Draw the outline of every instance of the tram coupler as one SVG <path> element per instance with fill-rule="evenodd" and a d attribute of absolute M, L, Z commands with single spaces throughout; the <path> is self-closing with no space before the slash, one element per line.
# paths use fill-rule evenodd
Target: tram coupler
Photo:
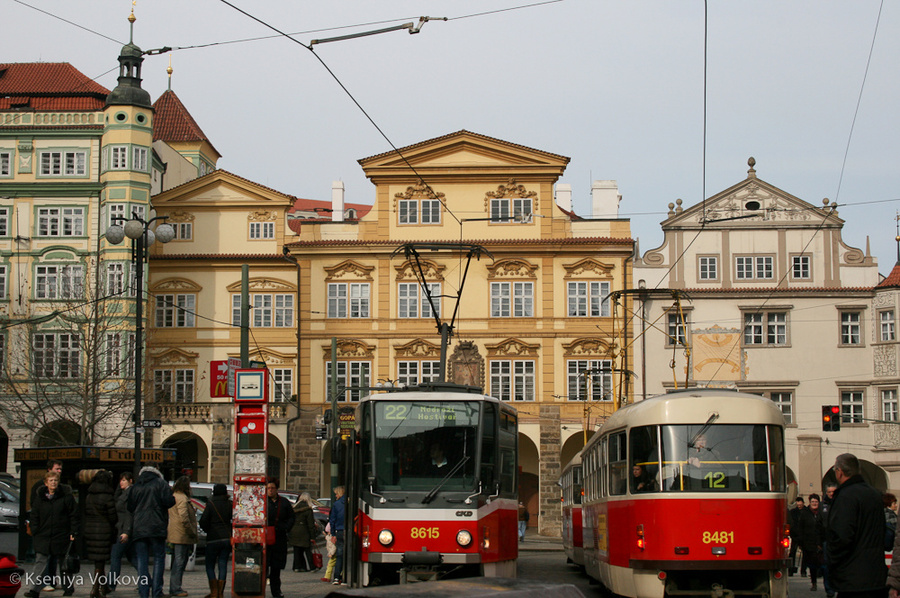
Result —
<path fill-rule="evenodd" d="M 410 567 L 404 567 L 399 570 L 399 583 L 404 584 L 428 581 L 438 581 L 438 571 L 427 566 L 412 566 Z"/>

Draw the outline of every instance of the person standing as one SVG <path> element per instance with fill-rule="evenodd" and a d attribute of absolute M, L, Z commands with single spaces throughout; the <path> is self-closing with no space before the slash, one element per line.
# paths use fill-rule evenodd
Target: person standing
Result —
<path fill-rule="evenodd" d="M 267 545 L 267 556 L 266 561 L 268 578 L 273 598 L 284 598 L 281 589 L 281 570 L 285 567 L 287 560 L 287 543 L 288 533 L 294 524 L 295 516 L 291 506 L 287 499 L 278 494 L 278 480 L 273 478 L 268 481 L 266 488 L 267 494 L 267 526 L 274 528 L 274 543 Z"/>
<path fill-rule="evenodd" d="M 210 590 L 210 594 L 204 598 L 224 598 L 224 591 L 227 575 L 229 558 L 231 554 L 232 522 L 233 516 L 232 503 L 227 494 L 227 488 L 224 484 L 218 483 L 214 485 L 211 499 L 207 504 L 199 523 L 201 528 L 207 533 L 206 554 L 205 553 L 206 569 Z M 218 576 L 216 576 L 216 568 L 218 564 Z"/>
<path fill-rule="evenodd" d="M 161 472 L 153 466 L 144 466 L 141 471 L 127 498 L 127 507 L 131 514 L 139 513 L 140 517 L 134 517 L 132 524 L 132 539 L 139 578 L 139 598 L 149 598 L 150 590 L 152 585 L 153 598 L 161 598 L 163 594 L 163 587 L 165 563 L 165 548 L 168 525 L 168 511 L 176 503 L 171 489 L 165 481 Z M 149 569 L 149 558 L 152 554 L 154 561 L 154 565 L 152 578 Z"/>
<path fill-rule="evenodd" d="M 341 585 L 344 561 L 345 523 L 346 501 L 343 486 L 337 486 L 334 490 L 334 494 L 336 499 L 332 506 L 329 516 L 329 522 L 332 534 L 335 540 L 336 551 L 335 555 L 336 559 L 332 581 L 332 585 Z"/>
<path fill-rule="evenodd" d="M 49 459 L 46 465 L 46 472 L 54 472 L 60 475 L 60 486 L 64 486 L 71 491 L 71 487 L 61 483 L 61 478 L 63 469 L 63 465 L 62 461 L 54 459 Z M 49 580 L 56 578 L 57 562 L 57 557 L 50 554 L 47 564 L 47 568 L 43 575 Z M 43 476 L 32 486 L 30 494 L 30 504 L 32 507 L 36 502 L 39 490 L 44 487 L 45 483 Z M 54 587 L 50 583 L 42 589 L 46 591 L 55 591 Z"/>
<path fill-rule="evenodd" d="M 59 559 L 64 557 L 70 545 L 75 539 L 78 528 L 78 508 L 70 486 L 60 484 L 60 475 L 53 471 L 48 471 L 32 505 L 30 522 L 36 556 L 34 572 L 36 581 L 32 589 L 25 593 L 26 598 L 38 598 L 46 580 L 44 576 L 48 560 L 51 555 Z M 72 596 L 74 592 L 72 577 L 63 573 L 64 596 Z"/>
<path fill-rule="evenodd" d="M 835 492 L 827 523 L 826 533 L 828 573 L 831 585 L 840 598 L 884 598 L 887 569 L 884 564 L 884 517 L 881 493 L 866 483 L 860 474 L 859 462 L 856 456 L 845 452 L 836 458 L 834 472 L 839 485 Z"/>
<path fill-rule="evenodd" d="M 816 591 L 819 568 L 819 555 L 821 554 L 822 544 L 817 521 L 817 516 L 819 508 L 819 496 L 814 493 L 809 495 L 809 507 L 801 509 L 798 518 L 797 540 L 802 551 L 801 574 L 808 570 L 811 583 L 810 591 Z"/>
<path fill-rule="evenodd" d="M 524 541 L 528 521 L 530 517 L 527 508 L 523 502 L 519 501 L 518 506 L 518 531 L 519 541 Z"/>
<path fill-rule="evenodd" d="M 289 544 L 294 547 L 293 565 L 292 569 L 296 572 L 303 572 L 315 570 L 312 557 L 311 548 L 315 546 L 316 526 L 313 514 L 313 504 L 309 492 L 303 492 L 293 508 L 295 516 L 295 522 L 289 533 Z"/>
<path fill-rule="evenodd" d="M 96 473 L 89 487 L 85 503 L 84 529 L 83 534 L 88 559 L 94 563 L 94 582 L 90 594 L 90 598 L 102 598 L 106 596 L 106 584 L 104 583 L 105 565 L 111 554 L 111 548 L 116 538 L 117 513 L 112 482 L 112 474 L 104 469 Z"/>
<path fill-rule="evenodd" d="M 173 485 L 173 495 L 175 499 L 175 505 L 170 508 L 168 515 L 167 540 L 172 546 L 172 561 L 170 575 L 170 596 L 177 597 L 183 597 L 189 595 L 182 587 L 183 575 L 189 558 L 198 540 L 198 529 L 195 510 L 191 502 L 191 496 L 190 479 L 186 476 L 181 476 Z"/>
<path fill-rule="evenodd" d="M 821 568 L 823 585 L 826 592 L 826 598 L 833 598 L 835 593 L 828 576 L 827 556 L 827 541 L 825 538 L 825 530 L 827 527 L 828 516 L 833 500 L 834 493 L 837 487 L 837 483 L 833 482 L 828 482 L 825 486 L 824 498 L 821 502 L 818 516 L 818 520 L 820 531 L 820 536 L 823 540 L 823 556 Z"/>
<path fill-rule="evenodd" d="M 898 501 L 895 495 L 891 493 L 884 493 L 882 497 L 884 507 L 885 525 L 885 552 L 891 551 L 894 543 L 898 518 Z"/>
<path fill-rule="evenodd" d="M 790 565 L 788 573 L 790 577 L 798 569 L 795 565 L 796 561 L 796 553 L 799 546 L 799 537 L 797 533 L 799 526 L 799 518 L 800 514 L 805 507 L 805 502 L 801 495 L 796 497 L 794 506 L 790 509 L 788 514 L 790 523 L 789 536 L 791 540 L 789 554 L 789 559 Z"/>
<path fill-rule="evenodd" d="M 123 472 L 119 478 L 119 486 L 114 495 L 117 515 L 116 529 L 117 533 L 116 540 L 111 547 L 110 560 L 110 572 L 107 592 L 114 592 L 118 583 L 118 578 L 121 572 L 122 557 L 127 554 L 130 561 L 134 562 L 130 555 L 130 544 L 132 520 L 132 516 L 127 507 L 127 500 L 133 481 L 133 476 L 131 472 Z"/>

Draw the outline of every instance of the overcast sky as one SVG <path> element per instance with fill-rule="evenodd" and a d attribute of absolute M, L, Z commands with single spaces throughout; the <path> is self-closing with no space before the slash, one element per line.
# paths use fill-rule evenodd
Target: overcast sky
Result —
<path fill-rule="evenodd" d="M 218 167 L 291 195 L 329 200 L 332 180 L 344 180 L 349 202 L 372 203 L 375 189 L 365 178 L 356 160 L 392 149 L 323 65 L 327 65 L 395 146 L 401 147 L 464 129 L 572 158 L 561 181 L 572 185 L 576 213 L 588 214 L 591 180 L 616 179 L 623 198 L 620 215 L 629 218 L 643 253 L 659 245 L 667 204 L 682 197 L 685 208 L 702 200 L 704 187 L 704 3 L 699 0 L 566 0 L 539 3 L 513 0 L 360 0 L 229 2 L 302 42 L 415 21 L 421 16 L 449 18 L 426 23 L 417 36 L 401 31 L 315 46 L 315 53 L 283 37 L 236 43 L 219 43 L 277 34 L 221 0 L 138 0 L 134 41 L 144 50 L 171 46 L 173 53 L 145 58 L 142 83 L 154 100 L 167 88 L 166 68 L 171 55 L 174 73 L 171 85 L 223 157 Z M 758 177 L 817 206 L 826 197 L 839 202 L 846 244 L 864 249 L 868 235 L 881 272 L 886 275 L 896 261 L 895 218 L 900 205 L 900 2 L 873 0 L 709 0 L 705 188 L 708 197 L 746 178 L 748 156 L 755 157 Z M 0 62 L 69 62 L 111 90 L 116 84 L 118 50 L 128 39 L 129 0 L 0 0 Z"/>

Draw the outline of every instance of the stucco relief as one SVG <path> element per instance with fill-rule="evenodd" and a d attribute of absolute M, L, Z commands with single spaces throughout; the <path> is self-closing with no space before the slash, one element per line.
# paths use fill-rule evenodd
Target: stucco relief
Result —
<path fill-rule="evenodd" d="M 334 280 L 344 278 L 349 278 L 373 281 L 372 272 L 375 268 L 374 266 L 365 266 L 351 260 L 347 260 L 337 265 L 324 268 L 326 275 L 326 280 Z"/>
<path fill-rule="evenodd" d="M 395 354 L 396 358 L 430 357 L 437 358 L 440 356 L 440 346 L 434 344 L 421 339 L 417 339 L 406 344 L 394 346 Z"/>
<path fill-rule="evenodd" d="M 874 376 L 895 376 L 897 371 L 896 346 L 892 344 L 888 345 L 879 345 L 874 347 L 873 356 Z"/>
<path fill-rule="evenodd" d="M 376 347 L 360 341 L 349 339 L 338 339 L 336 344 L 337 354 L 337 358 L 373 358 Z M 322 346 L 325 359 L 331 359 L 331 344 Z"/>
<path fill-rule="evenodd" d="M 395 193 L 392 206 L 395 213 L 398 208 L 398 204 L 399 200 L 419 199 L 439 199 L 443 205 L 445 198 L 445 193 L 435 191 L 430 187 L 421 181 L 416 185 L 407 187 L 406 191 L 402 193 Z"/>
<path fill-rule="evenodd" d="M 571 343 L 562 345 L 563 349 L 563 355 L 567 357 L 574 356 L 595 356 L 610 357 L 613 353 L 613 346 L 609 343 L 603 340 L 594 338 L 584 338 L 575 340 Z"/>
<path fill-rule="evenodd" d="M 446 267 L 429 260 L 420 260 L 421 270 L 424 275 L 425 280 L 432 281 L 443 281 L 443 272 Z M 411 280 L 415 281 L 419 280 L 419 270 L 414 261 L 408 261 L 394 268 L 397 272 L 396 279 L 397 281 Z"/>
<path fill-rule="evenodd" d="M 876 293 L 873 299 L 873 307 L 878 308 L 890 307 L 895 305 L 895 293 L 889 293 L 883 292 L 881 293 Z"/>
<path fill-rule="evenodd" d="M 250 355 L 250 359 L 253 361 L 261 361 L 269 366 L 288 365 L 294 365 L 296 362 L 296 354 L 292 356 L 278 353 L 265 349 L 261 349 Z M 229 355 L 229 357 L 239 357 L 239 355 Z"/>
<path fill-rule="evenodd" d="M 648 252 L 643 256 L 642 260 L 645 266 L 661 266 L 665 264 L 665 258 L 663 254 L 659 252 Z"/>
<path fill-rule="evenodd" d="M 896 448 L 900 447 L 900 427 L 894 423 L 889 424 L 877 424 L 873 425 L 875 438 L 874 441 L 876 448 Z"/>
<path fill-rule="evenodd" d="M 503 356 L 530 356 L 534 357 L 538 356 L 540 345 L 526 343 L 517 339 L 510 338 L 500 343 L 486 346 L 488 357 Z"/>
<path fill-rule="evenodd" d="M 469 386 L 484 387 L 485 366 L 483 359 L 480 355 L 477 345 L 471 341 L 461 341 L 456 346 L 448 361 L 448 379 L 454 383 Z"/>
<path fill-rule="evenodd" d="M 593 276 L 610 277 L 612 271 L 615 267 L 614 265 L 600 262 L 591 258 L 586 258 L 573 264 L 564 264 L 563 267 L 566 271 L 566 278 L 582 276 L 586 275 Z"/>
<path fill-rule="evenodd" d="M 745 380 L 747 372 L 746 353 L 740 346 L 742 330 L 738 329 L 727 329 L 716 326 L 708 329 L 691 331 L 692 351 L 691 355 L 693 378 L 697 380 Z"/>
<path fill-rule="evenodd" d="M 174 223 L 193 222 L 195 219 L 195 215 L 191 213 L 184 210 L 177 210 L 167 214 L 168 217 L 167 222 L 170 223 Z"/>
<path fill-rule="evenodd" d="M 265 278 L 255 278 L 248 281 L 248 287 L 251 292 L 257 291 L 269 291 L 296 292 L 296 286 L 281 280 Z M 239 281 L 225 287 L 227 291 L 233 293 L 237 293 L 241 292 L 242 283 Z"/>
<path fill-rule="evenodd" d="M 150 360 L 154 366 L 161 366 L 196 365 L 199 353 L 184 351 L 180 349 L 171 349 L 152 354 Z"/>
<path fill-rule="evenodd" d="M 505 259 L 487 266 L 489 279 L 502 278 L 536 278 L 536 271 L 539 267 L 524 260 L 516 259 Z"/>
<path fill-rule="evenodd" d="M 539 213 L 538 204 L 538 193 L 535 191 L 530 191 L 523 185 L 516 183 L 515 179 L 511 178 L 506 185 L 499 185 L 496 191 L 490 191 L 486 192 L 484 202 L 485 212 L 490 214 L 490 203 L 492 199 L 507 198 L 532 198 L 532 213 Z"/>
<path fill-rule="evenodd" d="M 273 211 L 264 210 L 262 211 L 251 211 L 248 215 L 248 221 L 273 221 L 277 219 L 277 214 Z"/>
<path fill-rule="evenodd" d="M 157 282 L 152 287 L 152 291 L 187 291 L 198 292 L 202 290 L 202 287 L 190 280 L 178 278 L 172 278 Z"/>

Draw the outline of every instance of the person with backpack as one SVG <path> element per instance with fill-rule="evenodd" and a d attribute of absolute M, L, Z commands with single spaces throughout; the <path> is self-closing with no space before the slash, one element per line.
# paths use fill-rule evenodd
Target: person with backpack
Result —
<path fill-rule="evenodd" d="M 200 519 L 199 525 L 207 533 L 206 553 L 205 557 L 207 574 L 210 590 L 210 594 L 203 598 L 224 598 L 224 591 L 231 552 L 232 524 L 233 514 L 232 503 L 227 494 L 227 488 L 224 484 L 218 483 L 214 486 L 212 495 Z M 216 566 L 218 566 L 218 576 L 216 576 Z"/>

